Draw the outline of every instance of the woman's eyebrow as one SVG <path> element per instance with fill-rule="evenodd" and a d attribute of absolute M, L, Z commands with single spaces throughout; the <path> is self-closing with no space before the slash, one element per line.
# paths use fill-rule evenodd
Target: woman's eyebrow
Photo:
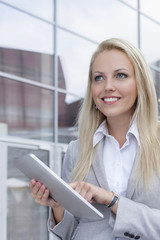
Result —
<path fill-rule="evenodd" d="M 123 70 L 128 71 L 128 69 L 124 68 L 119 68 L 121 69 L 117 69 L 113 72 L 125 71 Z"/>
<path fill-rule="evenodd" d="M 99 71 L 94 71 L 93 73 L 103 74 L 103 72 Z"/>

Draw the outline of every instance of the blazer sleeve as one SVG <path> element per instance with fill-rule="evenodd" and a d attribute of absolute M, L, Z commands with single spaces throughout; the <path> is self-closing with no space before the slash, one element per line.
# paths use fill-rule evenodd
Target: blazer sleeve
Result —
<path fill-rule="evenodd" d="M 65 211 L 64 217 L 60 223 L 56 225 L 55 226 L 55 222 L 52 210 L 50 209 L 49 213 L 48 226 L 48 230 L 53 233 L 53 235 L 57 237 L 57 239 L 68 240 L 70 240 L 78 224 L 78 220 L 72 214 L 66 210 Z M 74 141 L 69 144 L 69 145 L 64 158 L 62 172 L 62 178 L 67 182 L 71 182 L 72 179 L 71 174 L 74 167 L 75 163 L 77 159 L 78 149 L 78 141 Z"/>
<path fill-rule="evenodd" d="M 146 205 L 142 203 L 139 203 L 124 197 L 120 197 L 115 223 L 113 231 L 113 235 L 116 237 L 129 239 L 133 238 L 134 239 L 156 240 L 159 239 L 160 235 L 160 210 L 155 208 L 151 208 Z M 159 201 L 158 198 L 157 201 Z"/>

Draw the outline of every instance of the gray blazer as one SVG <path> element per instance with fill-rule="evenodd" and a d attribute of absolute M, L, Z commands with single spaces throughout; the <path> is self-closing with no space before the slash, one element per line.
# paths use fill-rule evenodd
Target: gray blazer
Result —
<path fill-rule="evenodd" d="M 63 220 L 56 226 L 51 211 L 48 222 L 48 228 L 58 239 L 67 240 L 115 240 L 117 236 L 119 240 L 133 239 L 148 240 L 160 240 L 160 179 L 155 175 L 152 183 L 147 194 L 141 186 L 136 190 L 136 176 L 135 172 L 136 166 L 136 159 L 129 180 L 126 197 L 120 197 L 116 216 L 102 204 L 94 204 L 96 208 L 104 214 L 104 219 L 96 221 L 88 221 L 76 218 L 66 210 Z M 91 169 L 90 170 L 89 174 L 85 180 L 86 181 L 99 186 L 105 189 L 109 190 L 109 188 L 104 170 L 102 158 L 103 146 L 103 139 L 98 145 L 96 155 Z M 64 159 L 63 176 L 64 180 L 70 182 L 73 180 L 70 178 L 72 170 L 77 160 L 79 148 L 79 141 L 74 141 L 70 143 Z"/>

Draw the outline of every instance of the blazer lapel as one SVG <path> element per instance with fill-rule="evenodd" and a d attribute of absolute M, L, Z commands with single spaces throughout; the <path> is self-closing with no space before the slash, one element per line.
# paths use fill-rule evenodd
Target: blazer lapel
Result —
<path fill-rule="evenodd" d="M 96 177 L 98 184 L 99 182 L 100 187 L 101 187 L 108 190 L 109 188 L 105 172 L 104 168 L 103 159 L 103 143 L 104 141 L 103 140 L 99 142 L 97 147 L 95 157 L 93 163 L 93 170 Z"/>
<path fill-rule="evenodd" d="M 139 152 L 139 147 L 138 147 L 136 156 L 132 169 L 129 179 L 128 184 L 127 190 L 126 197 L 131 199 L 133 195 L 136 188 L 136 181 L 137 167 Z"/>

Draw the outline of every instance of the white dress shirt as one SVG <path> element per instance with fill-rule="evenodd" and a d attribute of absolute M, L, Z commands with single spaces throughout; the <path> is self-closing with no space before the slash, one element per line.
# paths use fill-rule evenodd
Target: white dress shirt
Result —
<path fill-rule="evenodd" d="M 104 138 L 103 156 L 103 160 L 106 176 L 110 190 L 118 193 L 123 196 L 126 196 L 126 192 L 129 178 L 133 165 L 136 155 L 137 149 L 137 145 L 139 145 L 139 136 L 137 128 L 135 121 L 134 120 L 132 124 L 126 135 L 126 141 L 122 147 L 120 149 L 118 141 L 112 136 L 108 134 L 108 130 L 107 128 L 106 121 L 103 121 L 102 123 L 97 130 L 94 135 L 93 142 L 93 146 L 94 146 L 100 141 Z"/>
<path fill-rule="evenodd" d="M 117 141 L 113 136 L 109 135 L 106 123 L 106 120 L 104 120 L 95 133 L 93 139 L 93 147 L 104 138 L 103 157 L 103 162 L 105 170 L 106 176 L 110 190 L 118 193 L 122 196 L 126 196 L 126 193 L 128 184 L 129 176 L 130 176 L 134 161 L 135 161 L 137 150 L 137 146 L 140 146 L 138 130 L 135 122 L 134 120 L 132 124 L 126 135 L 126 141 L 120 149 L 119 144 Z M 118 238 L 115 239 L 118 240 Z"/>

